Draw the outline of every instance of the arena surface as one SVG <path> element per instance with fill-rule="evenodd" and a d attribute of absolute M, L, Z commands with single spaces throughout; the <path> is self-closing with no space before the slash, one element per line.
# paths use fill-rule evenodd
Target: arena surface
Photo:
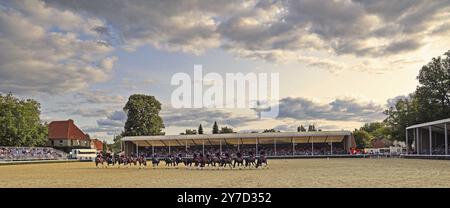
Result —
<path fill-rule="evenodd" d="M 194 169 L 185 169 L 182 165 L 178 169 L 173 167 L 165 168 L 163 161 L 158 168 L 140 169 L 136 167 L 126 168 L 95 168 L 94 163 L 79 162 L 69 163 L 44 164 L 12 165 L 0 166 L 0 187 L 450 187 L 450 161 L 438 160 L 392 159 L 358 159 L 305 159 L 269 160 L 269 169 L 200 170 Z"/>

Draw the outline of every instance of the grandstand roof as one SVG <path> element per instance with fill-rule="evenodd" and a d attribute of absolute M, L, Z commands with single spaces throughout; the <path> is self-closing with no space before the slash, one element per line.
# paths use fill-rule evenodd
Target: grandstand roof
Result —
<path fill-rule="evenodd" d="M 342 142 L 345 136 L 351 136 L 351 131 L 321 131 L 319 132 L 287 132 L 265 133 L 241 133 L 219 134 L 185 135 L 172 135 L 150 136 L 129 136 L 122 138 L 122 141 L 129 141 L 139 145 L 140 146 L 173 146 L 196 145 L 200 144 L 211 145 L 217 145 L 221 142 L 224 142 L 228 144 L 255 144 L 257 138 L 261 144 L 262 143 L 273 144 L 275 138 L 278 143 L 290 143 L 294 140 L 295 143 L 308 143 L 313 142 L 317 143 L 332 142 Z"/>
<path fill-rule="evenodd" d="M 406 129 L 410 129 L 424 127 L 432 126 L 446 123 L 450 123 L 450 118 L 445 119 L 439 120 L 438 120 L 430 122 L 418 124 L 407 127 Z"/>

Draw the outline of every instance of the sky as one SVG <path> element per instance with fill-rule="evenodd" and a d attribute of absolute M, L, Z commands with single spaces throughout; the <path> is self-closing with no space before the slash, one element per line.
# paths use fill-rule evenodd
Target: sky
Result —
<path fill-rule="evenodd" d="M 78 126 L 92 137 L 108 140 L 122 131 L 126 116 L 122 109 L 129 96 L 136 93 L 153 95 L 163 104 L 161 114 L 164 121 L 166 135 L 178 134 L 188 128 L 197 128 L 200 123 L 208 134 L 215 120 L 221 126 L 229 126 L 241 132 L 274 128 L 283 131 L 295 131 L 297 126 L 312 124 L 323 130 L 351 130 L 369 122 L 384 120 L 383 111 L 397 98 L 413 92 L 418 84 L 416 77 L 421 67 L 450 49 L 450 0 L 412 0 L 332 0 L 304 0 L 206 1 L 190 0 L 179 1 L 117 0 L 16 0 L 0 1 L 0 93 L 10 92 L 21 98 L 31 98 L 41 102 L 41 119 L 47 121 L 73 119 Z M 170 85 L 173 74 L 183 72 L 193 76 L 194 65 L 202 65 L 204 73 L 215 72 L 221 75 L 228 73 L 279 73 L 279 114 L 277 118 L 259 119 L 256 111 L 249 108 L 238 109 L 206 108 L 174 108 L 171 103 L 171 94 L 178 86 Z"/>

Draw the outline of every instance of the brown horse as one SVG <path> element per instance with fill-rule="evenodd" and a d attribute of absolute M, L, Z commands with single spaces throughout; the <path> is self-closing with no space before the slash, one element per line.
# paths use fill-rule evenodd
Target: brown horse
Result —
<path fill-rule="evenodd" d="M 257 168 L 261 166 L 263 165 L 261 164 L 265 164 L 264 168 L 265 167 L 267 167 L 268 163 L 267 164 L 267 159 L 265 155 L 260 155 L 260 156 L 257 160 L 255 167 Z"/>
<path fill-rule="evenodd" d="M 218 165 L 220 165 L 220 153 L 216 153 L 215 156 L 212 157 L 210 161 L 211 166 L 216 167 Z"/>
<path fill-rule="evenodd" d="M 193 158 L 189 158 L 187 157 L 183 159 L 183 164 L 184 162 L 185 167 L 191 167 L 193 162 Z"/>
<path fill-rule="evenodd" d="M 171 156 L 173 155 L 171 155 L 167 156 L 164 160 L 165 162 L 165 166 L 175 166 L 175 159 Z"/>
<path fill-rule="evenodd" d="M 255 161 L 256 161 L 255 155 L 254 157 L 253 153 L 249 153 L 249 156 L 244 159 L 245 161 L 245 167 L 249 167 L 254 166 L 256 165 Z"/>
<path fill-rule="evenodd" d="M 147 165 L 147 160 L 145 156 L 145 155 L 142 154 L 138 159 L 139 165 L 141 168 L 142 164 L 145 168 Z"/>
<path fill-rule="evenodd" d="M 98 169 L 98 165 L 101 164 L 103 167 L 104 160 L 101 154 L 98 154 L 95 158 L 95 164 Z"/>
<path fill-rule="evenodd" d="M 134 157 L 132 154 L 129 158 L 128 156 L 128 162 L 131 167 L 132 164 L 136 166 L 138 161 L 137 158 L 138 157 Z"/>
<path fill-rule="evenodd" d="M 201 168 L 205 167 L 206 161 L 206 157 L 203 156 L 203 154 L 199 154 L 199 155 L 194 154 L 194 165 L 195 167 L 199 167 Z"/>
<path fill-rule="evenodd" d="M 220 167 L 226 167 L 228 165 L 231 169 L 232 167 L 232 161 L 233 161 L 229 154 L 230 153 L 225 153 L 225 156 L 221 157 L 220 160 Z"/>
<path fill-rule="evenodd" d="M 237 163 L 238 165 L 238 167 L 243 166 L 244 166 L 244 160 L 243 156 L 239 151 L 237 154 L 236 152 L 236 157 L 233 158 L 233 168 L 237 167 L 236 166 Z"/>
<path fill-rule="evenodd" d="M 153 155 L 152 160 L 152 165 L 154 169 L 156 165 L 157 166 L 158 166 L 160 161 L 158 157 L 155 155 L 157 154 Z"/>
<path fill-rule="evenodd" d="M 181 154 L 178 154 L 176 158 L 175 156 L 174 163 L 174 165 L 177 166 L 184 161 L 183 160 L 183 159 Z"/>

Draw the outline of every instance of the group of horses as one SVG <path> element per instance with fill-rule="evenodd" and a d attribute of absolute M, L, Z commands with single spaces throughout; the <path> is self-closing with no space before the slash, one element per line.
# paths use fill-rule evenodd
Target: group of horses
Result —
<path fill-rule="evenodd" d="M 222 154 L 218 153 L 214 154 L 201 154 L 194 153 L 192 157 L 184 157 L 180 154 L 176 155 L 170 155 L 160 159 L 156 154 L 151 157 L 152 168 L 159 166 L 160 161 L 164 161 L 165 166 L 169 166 L 178 167 L 181 163 L 186 167 L 190 167 L 203 168 L 207 167 L 216 168 L 252 168 L 267 167 L 268 165 L 266 155 L 262 152 L 258 158 L 254 154 L 250 153 L 246 156 L 238 152 L 239 153 L 233 154 L 226 153 Z M 106 168 L 110 166 L 125 167 L 132 166 L 147 167 L 147 158 L 143 154 L 136 157 L 135 155 L 125 156 L 114 156 L 109 154 L 104 156 L 100 154 L 95 158 L 96 167 L 104 167 Z"/>
<path fill-rule="evenodd" d="M 127 167 L 132 165 L 136 165 L 135 166 L 139 164 L 140 167 L 145 166 L 143 167 L 147 166 L 147 161 L 146 157 L 142 155 L 137 157 L 131 156 L 126 156 L 122 155 L 122 156 L 108 154 L 106 155 L 98 154 L 95 159 L 95 163 L 96 167 L 106 167 L 113 166 L 117 165 L 117 167 L 121 167 L 122 166 Z"/>

